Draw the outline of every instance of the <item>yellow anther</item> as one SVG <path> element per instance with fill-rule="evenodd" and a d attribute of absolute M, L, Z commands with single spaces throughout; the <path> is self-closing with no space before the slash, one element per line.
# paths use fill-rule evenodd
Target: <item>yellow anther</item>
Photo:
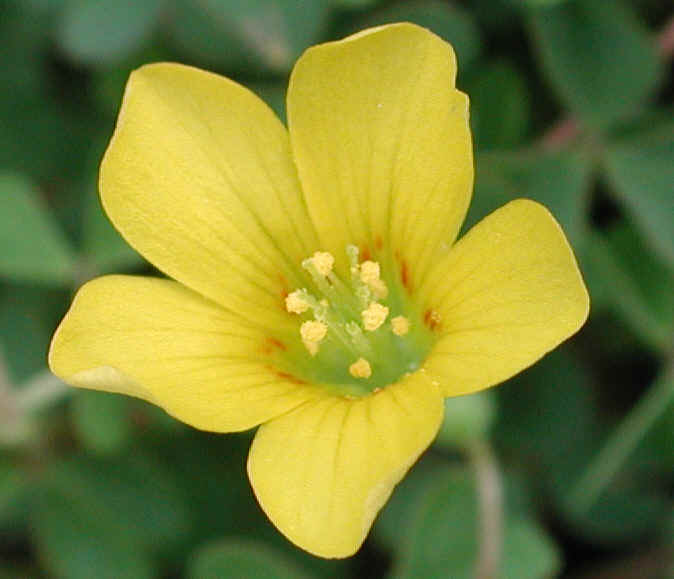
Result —
<path fill-rule="evenodd" d="M 375 331 L 384 323 L 389 312 L 388 306 L 387 307 L 375 302 L 371 302 L 367 309 L 362 311 L 361 313 L 364 329 L 368 331 Z"/>
<path fill-rule="evenodd" d="M 355 362 L 349 366 L 349 372 L 353 377 L 360 378 L 369 378 L 372 373 L 371 367 L 368 361 L 361 357 Z"/>
<path fill-rule="evenodd" d="M 313 265 L 318 273 L 323 276 L 327 276 L 332 270 L 334 265 L 334 257 L 328 252 L 315 252 L 311 259 Z"/>
<path fill-rule="evenodd" d="M 406 317 L 402 316 L 397 316 L 391 319 L 392 330 L 395 335 L 402 336 L 406 335 L 409 331 L 410 325 L 409 321 Z"/>
<path fill-rule="evenodd" d="M 286 310 L 291 313 L 301 314 L 307 311 L 310 307 L 306 300 L 303 297 L 303 290 L 296 290 L 288 295 L 285 299 Z"/>
<path fill-rule="evenodd" d="M 312 356 L 318 352 L 318 345 L 325 337 L 327 333 L 328 327 L 325 323 L 316 320 L 304 321 L 300 328 L 300 332 L 303 343 Z"/>
<path fill-rule="evenodd" d="M 304 321 L 300 328 L 300 333 L 303 340 L 311 342 L 319 342 L 326 336 L 328 327 L 325 323 L 316 320 Z"/>
<path fill-rule="evenodd" d="M 360 264 L 360 278 L 363 283 L 370 285 L 380 279 L 380 268 L 379 263 L 367 260 Z"/>

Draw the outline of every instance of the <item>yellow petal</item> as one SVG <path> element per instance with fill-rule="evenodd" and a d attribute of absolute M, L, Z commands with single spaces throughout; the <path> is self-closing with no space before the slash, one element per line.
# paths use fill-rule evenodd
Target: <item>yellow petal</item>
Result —
<path fill-rule="evenodd" d="M 300 284 L 292 277 L 302 259 L 317 247 L 290 155 L 286 129 L 262 101 L 243 87 L 223 77 L 177 64 L 154 64 L 133 72 L 128 82 L 117 126 L 101 167 L 100 187 L 103 204 L 112 221 L 129 243 L 164 272 L 207 297 L 254 320 L 262 309 L 270 316 L 270 324 L 288 323 L 282 297 Z"/>
<path fill-rule="evenodd" d="M 49 356 L 50 369 L 58 376 L 74 386 L 122 393 L 142 398 L 158 405 L 177 418 L 200 429 L 220 432 L 244 430 L 289 410 L 321 394 L 317 388 L 297 381 L 286 374 L 275 372 L 265 358 L 266 336 L 262 331 L 177 283 L 158 279 L 124 276 L 108 276 L 93 280 L 80 289 L 70 309 L 53 338 Z"/>
<path fill-rule="evenodd" d="M 450 396 L 470 393 L 501 382 L 532 364 L 578 330 L 587 318 L 589 307 L 589 298 L 572 251 L 559 225 L 544 207 L 532 201 L 521 199 L 512 202 L 496 211 L 479 223 L 440 260 L 425 282 L 418 298 L 433 315 L 439 339 L 425 364 L 428 371 L 440 378 L 445 395 Z"/>
<path fill-rule="evenodd" d="M 367 397 L 353 400 L 336 397 L 306 403 L 293 411 L 261 426 L 254 439 L 248 461 L 248 473 L 257 498 L 268 517 L 291 541 L 311 553 L 325 557 L 346 557 L 356 552 L 365 538 L 376 515 L 390 495 L 394 487 L 436 435 L 443 415 L 442 397 L 438 389 L 423 372 L 418 372 Z"/>
<path fill-rule="evenodd" d="M 292 71 L 288 95 L 288 116 L 292 147 L 307 201 L 324 249 L 333 253 L 345 268 L 343 249 L 350 242 L 375 253 L 380 246 L 391 248 L 392 254 L 407 262 L 412 283 L 423 274 L 439 244 L 453 241 L 464 218 L 472 192 L 473 168 L 467 97 L 455 89 L 456 62 L 452 47 L 427 30 L 410 24 L 396 24 L 366 31 L 339 41 L 316 46 L 305 52 Z"/>

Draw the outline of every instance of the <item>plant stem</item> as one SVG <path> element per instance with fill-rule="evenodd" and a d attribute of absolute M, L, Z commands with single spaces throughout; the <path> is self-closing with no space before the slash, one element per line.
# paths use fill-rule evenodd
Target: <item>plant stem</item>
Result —
<path fill-rule="evenodd" d="M 469 449 L 469 455 L 476 475 L 479 506 L 479 548 L 475 571 L 475 579 L 492 579 L 498 576 L 500 567 L 503 538 L 503 512 L 502 481 L 496 460 L 488 443 L 484 441 L 477 441 Z"/>
<path fill-rule="evenodd" d="M 586 469 L 584 474 L 572 489 L 568 499 L 571 509 L 578 513 L 586 512 L 595 502 L 649 429 L 674 400 L 674 361 L 670 361 L 666 368 L 651 385 L 649 390 L 640 400 L 623 421 L 611 434 L 601 450 Z"/>
<path fill-rule="evenodd" d="M 16 392 L 15 397 L 17 406 L 22 410 L 26 412 L 34 412 L 46 407 L 53 403 L 57 402 L 69 394 L 73 390 L 48 370 L 45 370 L 35 375 Z"/>

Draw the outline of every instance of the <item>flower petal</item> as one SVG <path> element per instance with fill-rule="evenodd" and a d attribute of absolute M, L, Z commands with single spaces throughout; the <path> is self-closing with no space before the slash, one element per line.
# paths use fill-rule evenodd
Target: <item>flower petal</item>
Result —
<path fill-rule="evenodd" d="M 79 291 L 70 309 L 53 338 L 49 356 L 50 369 L 65 381 L 75 386 L 133 395 L 155 403 L 177 418 L 200 429 L 221 432 L 244 430 L 276 416 L 320 395 L 319 389 L 278 373 L 265 363 L 264 346 L 266 338 L 261 331 L 179 284 L 166 280 L 126 276 L 106 276 L 87 283 Z"/>
<path fill-rule="evenodd" d="M 420 371 L 369 396 L 353 400 L 335 397 L 309 402 L 289 413 L 260 426 L 252 445 L 248 462 L 248 473 L 257 498 L 268 517 L 293 543 L 314 554 L 325 557 L 346 557 L 356 552 L 365 538 L 376 515 L 390 495 L 394 487 L 436 435 L 443 415 L 442 397 L 437 387 Z"/>
<path fill-rule="evenodd" d="M 455 89 L 456 62 L 452 47 L 427 30 L 411 24 L 397 24 L 373 29 L 344 39 L 310 48 L 298 61 L 291 76 L 288 95 L 288 119 L 293 151 L 311 215 L 317 227 L 322 247 L 341 258 L 345 244 L 353 243 L 376 252 L 379 247 L 390 247 L 391 254 L 407 260 L 413 282 L 421 278 L 439 244 L 453 242 L 464 218 L 471 196 L 473 177 L 472 147 L 468 123 L 468 101 L 466 96 Z"/>
<path fill-rule="evenodd" d="M 126 240 L 163 272 L 217 302 L 256 320 L 261 309 L 271 316 L 270 324 L 287 323 L 281 295 L 298 285 L 293 277 L 302 259 L 316 249 L 315 236 L 306 209 L 289 150 L 287 131 L 269 108 L 251 92 L 228 79 L 186 66 L 165 63 L 145 66 L 132 73 L 126 88 L 117 126 L 101 166 L 100 183 L 102 202 L 109 216 Z"/>
<path fill-rule="evenodd" d="M 545 207 L 532 201 L 521 199 L 507 204 L 480 222 L 439 261 L 424 284 L 419 297 L 433 315 L 439 338 L 425 364 L 428 372 L 439 377 L 445 396 L 467 394 L 503 381 L 532 364 L 578 330 L 587 318 L 589 307 L 589 298 L 572 251 L 559 225 Z"/>

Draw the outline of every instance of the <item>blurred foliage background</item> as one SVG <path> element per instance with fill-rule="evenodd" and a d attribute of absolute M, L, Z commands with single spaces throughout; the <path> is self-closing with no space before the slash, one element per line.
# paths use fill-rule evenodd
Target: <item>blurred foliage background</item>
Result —
<path fill-rule="evenodd" d="M 674 514 L 674 139 L 673 94 L 674 4 L 661 0 L 491 0 L 390 2 L 369 0 L 0 0 L 0 68 L 4 78 L 0 99 L 0 578 L 351 577 L 472 577 L 485 543 L 484 482 L 502 490 L 502 522 L 489 531 L 498 552 L 498 578 L 531 579 L 550 577 L 645 578 L 673 576 Z M 112 395 L 67 389 L 45 369 L 49 338 L 81 282 L 106 272 L 151 273 L 150 267 L 119 238 L 100 209 L 96 189 L 97 166 L 112 130 L 128 71 L 149 61 L 174 60 L 227 74 L 257 91 L 283 117 L 285 88 L 292 63 L 307 46 L 377 24 L 404 20 L 427 26 L 456 46 L 460 69 L 458 86 L 470 95 L 478 177 L 467 227 L 509 199 L 525 196 L 544 202 L 562 223 L 575 248 L 592 297 L 591 319 L 579 334 L 535 366 L 491 392 L 448 401 L 446 422 L 439 438 L 393 495 L 360 554 L 346 561 L 321 561 L 294 548 L 275 531 L 258 509 L 245 476 L 245 457 L 252 433 L 219 436 L 191 430 L 145 403 Z"/>

